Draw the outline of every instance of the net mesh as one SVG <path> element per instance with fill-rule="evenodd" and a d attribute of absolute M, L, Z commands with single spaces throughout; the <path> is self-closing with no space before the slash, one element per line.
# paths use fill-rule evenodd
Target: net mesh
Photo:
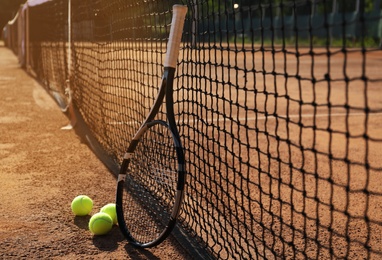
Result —
<path fill-rule="evenodd" d="M 140 139 L 129 165 L 124 184 L 124 192 L 122 200 L 122 206 L 125 224 L 128 232 L 134 240 L 142 244 L 151 242 L 158 239 L 161 234 L 168 226 L 171 218 L 176 196 L 178 171 L 177 170 L 178 164 L 175 147 L 171 132 L 167 125 L 161 122 L 157 122 L 149 127 Z"/>
<path fill-rule="evenodd" d="M 382 168 L 381 157 L 382 137 L 381 122 L 382 112 L 381 77 L 382 53 L 380 45 L 382 22 L 379 1 L 305 1 L 186 0 L 178 2 L 189 6 L 175 81 L 174 98 L 175 114 L 186 156 L 187 188 L 179 224 L 199 241 L 212 257 L 221 259 L 286 258 L 292 259 L 359 258 L 376 259 L 382 257 Z M 91 132 L 109 156 L 119 164 L 130 141 L 153 104 L 161 79 L 173 1 L 71 0 L 71 26 L 68 22 L 68 0 L 55 0 L 28 7 L 30 39 L 28 46 L 30 57 L 27 65 L 47 88 L 65 99 L 65 81 L 69 78 L 73 101 Z M 157 119 L 166 119 L 162 110 Z"/>

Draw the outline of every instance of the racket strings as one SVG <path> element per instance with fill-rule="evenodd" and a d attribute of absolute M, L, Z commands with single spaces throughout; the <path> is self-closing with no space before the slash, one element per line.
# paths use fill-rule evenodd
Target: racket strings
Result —
<path fill-rule="evenodd" d="M 155 124 L 147 130 L 140 140 L 133 157 L 130 162 L 125 183 L 126 189 L 123 202 L 124 213 L 127 228 L 134 239 L 141 243 L 150 242 L 160 235 L 170 220 L 172 210 L 174 206 L 175 200 L 178 173 L 177 166 L 178 166 L 176 152 L 172 136 L 170 130 L 165 126 L 161 124 Z"/>

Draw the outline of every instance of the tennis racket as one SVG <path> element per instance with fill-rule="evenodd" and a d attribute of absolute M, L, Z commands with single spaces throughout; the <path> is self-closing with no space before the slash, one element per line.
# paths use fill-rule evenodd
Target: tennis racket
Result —
<path fill-rule="evenodd" d="M 184 154 L 174 116 L 173 101 L 173 83 L 180 46 L 185 17 L 187 12 L 187 6 L 174 5 L 172 21 L 165 59 L 162 81 L 155 101 L 149 113 L 132 140 L 124 156 L 118 178 L 116 205 L 118 224 L 123 234 L 131 244 L 140 247 L 152 247 L 159 244 L 170 234 L 174 227 L 181 207 L 185 180 L 185 169 Z M 167 122 L 160 120 L 154 120 L 165 98 Z"/>

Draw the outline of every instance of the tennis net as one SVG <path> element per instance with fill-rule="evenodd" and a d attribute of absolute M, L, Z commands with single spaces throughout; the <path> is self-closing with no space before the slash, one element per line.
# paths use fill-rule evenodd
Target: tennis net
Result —
<path fill-rule="evenodd" d="M 382 257 L 382 119 L 382 93 L 381 8 L 380 1 L 290 0 L 263 1 L 257 0 L 169 0 L 134 1 L 126 0 L 32 0 L 27 2 L 25 12 L 25 38 L 26 67 L 52 94 L 66 113 L 70 101 L 102 152 L 101 159 L 118 166 L 129 143 L 154 102 L 161 78 L 171 15 L 171 5 L 181 3 L 189 6 L 175 81 L 174 97 L 176 117 L 186 157 L 187 188 L 179 224 L 212 258 L 223 259 L 287 258 L 292 259 L 360 258 L 377 259 Z M 13 46 L 12 39 L 7 39 L 8 45 Z M 163 110 L 158 117 L 165 119 Z"/>

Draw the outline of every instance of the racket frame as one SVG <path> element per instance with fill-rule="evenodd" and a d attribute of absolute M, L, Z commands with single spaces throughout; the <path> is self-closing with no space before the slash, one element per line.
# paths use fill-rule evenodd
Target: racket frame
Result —
<path fill-rule="evenodd" d="M 174 11 L 170 33 L 164 65 L 164 69 L 161 84 L 154 103 L 145 119 L 131 141 L 124 155 L 121 167 L 118 175 L 116 204 L 117 216 L 120 229 L 129 242 L 133 245 L 139 247 L 146 248 L 155 246 L 162 242 L 171 232 L 175 226 L 177 218 L 180 212 L 183 197 L 185 182 L 185 165 L 184 152 L 181 143 L 180 138 L 175 119 L 173 104 L 173 85 L 182 34 L 185 16 L 187 11 L 187 7 L 182 5 L 173 5 L 173 11 Z M 136 240 L 130 233 L 126 226 L 123 209 L 123 192 L 129 192 L 125 190 L 125 183 L 130 161 L 139 142 L 144 133 L 148 130 L 151 125 L 159 123 L 169 128 L 172 135 L 177 157 L 178 168 L 177 171 L 177 185 L 174 205 L 171 214 L 170 219 L 167 225 L 154 241 L 142 243 Z M 164 98 L 166 98 L 166 115 L 168 123 L 163 121 L 154 119 L 162 105 Z"/>

